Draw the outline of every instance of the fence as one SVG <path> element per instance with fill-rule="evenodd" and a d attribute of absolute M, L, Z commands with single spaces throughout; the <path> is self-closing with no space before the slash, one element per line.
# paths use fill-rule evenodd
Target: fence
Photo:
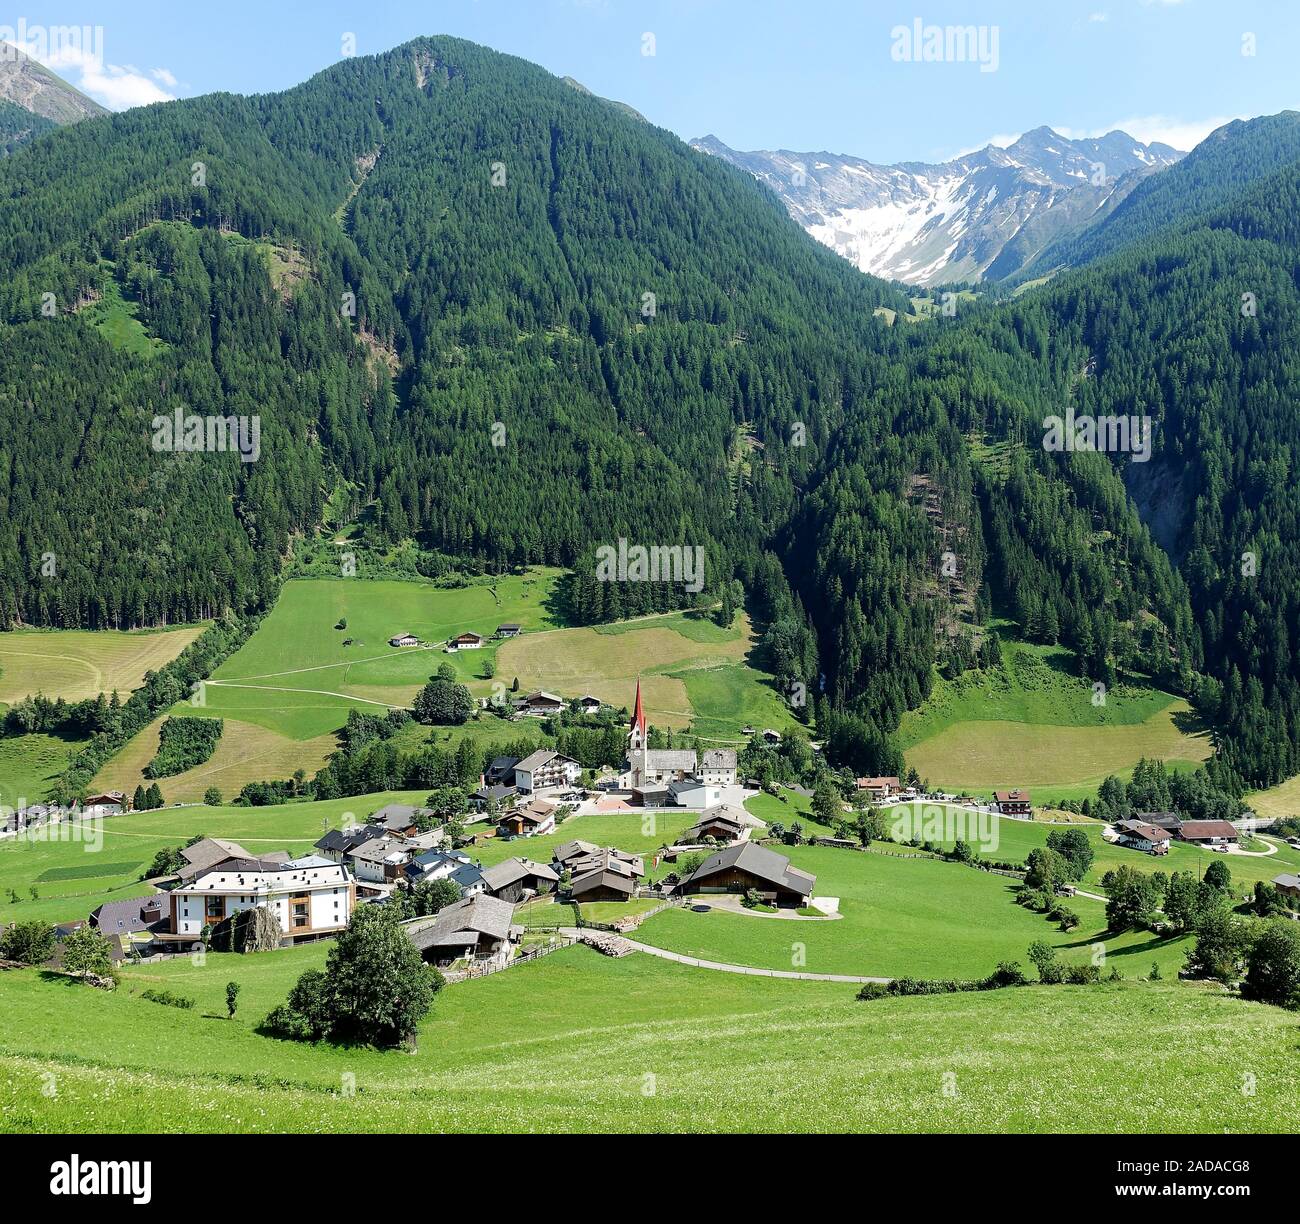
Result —
<path fill-rule="evenodd" d="M 545 956 L 578 942 L 571 938 L 561 937 L 552 940 L 548 945 L 537 945 L 520 951 L 518 955 L 503 962 L 496 961 L 477 963 L 472 963 L 463 970 L 443 970 L 443 975 L 450 984 L 474 978 L 484 977 Z"/>

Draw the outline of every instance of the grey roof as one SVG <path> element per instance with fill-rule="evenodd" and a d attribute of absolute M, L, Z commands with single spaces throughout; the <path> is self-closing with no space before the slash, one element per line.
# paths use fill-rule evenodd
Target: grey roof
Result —
<path fill-rule="evenodd" d="M 1271 882 L 1276 886 L 1291 889 L 1295 889 L 1300 888 L 1300 875 L 1288 873 L 1276 875 Z"/>
<path fill-rule="evenodd" d="M 490 786 L 482 786 L 471 793 L 470 798 L 486 802 L 490 800 L 500 800 L 518 794 L 517 787 L 504 784 L 495 784 Z"/>
<path fill-rule="evenodd" d="M 440 911 L 429 924 L 407 929 L 408 936 L 418 949 L 439 946 L 458 946 L 477 941 L 480 933 L 496 939 L 509 938 L 515 907 L 510 903 L 482 894 L 456 902 Z"/>
<path fill-rule="evenodd" d="M 736 869 L 743 871 L 767 883 L 796 892 L 804 896 L 811 896 L 816 877 L 791 866 L 787 857 L 752 842 L 740 842 L 714 854 L 704 861 L 685 883 L 689 884 L 700 882 L 721 871 Z"/>
<path fill-rule="evenodd" d="M 379 826 L 389 831 L 405 828 L 417 823 L 417 815 L 429 811 L 429 809 L 403 804 L 388 804 L 371 815 L 367 823 Z"/>
<path fill-rule="evenodd" d="M 573 896 L 578 897 L 584 893 L 600 887 L 607 887 L 631 895 L 635 888 L 635 883 L 631 877 L 606 868 L 598 868 L 577 877 L 571 882 L 570 891 Z"/>
<path fill-rule="evenodd" d="M 386 832 L 381 826 L 376 825 L 353 826 L 346 829 L 332 829 L 314 843 L 315 849 L 323 851 L 334 851 L 343 854 L 376 838 L 384 836 Z"/>
<path fill-rule="evenodd" d="M 191 846 L 181 848 L 180 853 L 188 865 L 177 873 L 180 879 L 184 881 L 191 879 L 205 869 L 231 857 L 252 857 L 249 852 L 237 843 L 230 840 L 206 837 Z"/>
<path fill-rule="evenodd" d="M 479 885 L 484 883 L 483 870 L 475 863 L 464 863 L 447 877 L 463 891 L 467 891 Z"/>
<path fill-rule="evenodd" d="M 562 844 L 555 849 L 553 856 L 554 861 L 564 864 L 570 860 L 580 856 L 594 853 L 599 851 L 600 847 L 593 843 L 576 839 Z"/>
<path fill-rule="evenodd" d="M 350 855 L 353 859 L 374 862 L 383 862 L 396 852 L 399 853 L 405 850 L 404 844 L 388 837 L 380 837 L 370 840 L 350 851 Z"/>
<path fill-rule="evenodd" d="M 157 895 L 103 903 L 90 914 L 94 924 L 104 935 L 132 933 L 147 930 L 150 926 L 163 918 L 163 899 Z"/>
<path fill-rule="evenodd" d="M 539 769 L 555 758 L 566 760 L 572 760 L 552 749 L 538 749 L 516 765 L 516 772 L 529 772 Z"/>
<path fill-rule="evenodd" d="M 702 765 L 707 768 L 735 768 L 737 763 L 737 753 L 730 749 L 715 749 L 704 752 L 702 759 Z"/>
<path fill-rule="evenodd" d="M 519 857 L 514 857 L 483 869 L 481 874 L 489 891 L 495 892 L 521 880 L 532 877 L 553 883 L 558 882 L 559 876 L 551 867 Z"/>
<path fill-rule="evenodd" d="M 695 750 L 673 749 L 647 749 L 645 755 L 646 767 L 651 769 L 692 771 L 696 768 L 697 756 Z"/>

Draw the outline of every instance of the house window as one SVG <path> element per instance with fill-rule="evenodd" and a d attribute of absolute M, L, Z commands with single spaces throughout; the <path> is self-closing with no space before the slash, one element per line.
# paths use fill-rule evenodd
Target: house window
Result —
<path fill-rule="evenodd" d="M 223 918 L 225 913 L 224 898 L 219 896 L 205 898 L 205 916 L 209 918 Z"/>

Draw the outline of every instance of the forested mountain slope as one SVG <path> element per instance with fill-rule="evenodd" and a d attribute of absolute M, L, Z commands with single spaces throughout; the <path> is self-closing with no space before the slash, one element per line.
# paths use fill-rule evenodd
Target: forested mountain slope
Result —
<path fill-rule="evenodd" d="M 1018 278 L 1040 276 L 1062 266 L 1081 266 L 1134 243 L 1147 240 L 1169 226 L 1197 217 L 1274 172 L 1278 166 L 1300 158 L 1300 112 L 1288 111 L 1248 121 L 1236 120 L 1214 131 L 1179 163 L 1142 181 L 1116 208 L 1079 233 L 1066 236 L 1046 248 Z"/>
<path fill-rule="evenodd" d="M 873 772 L 898 763 L 887 736 L 929 689 L 934 661 L 959 671 L 984 649 L 977 629 L 996 600 L 1034 637 L 1069 644 L 1083 673 L 1103 682 L 1126 670 L 1196 694 L 1220 718 L 1240 773 L 1258 781 L 1295 768 L 1299 574 L 1278 558 L 1265 584 L 1242 588 L 1228 564 L 1252 540 L 1270 558 L 1293 546 L 1294 239 L 1281 201 L 1214 207 L 1030 296 L 908 329 L 887 327 L 874 310 L 908 308 L 902 290 L 860 274 L 806 236 L 750 176 L 527 63 L 452 39 L 430 38 L 373 58 L 346 60 L 288 93 L 245 99 L 220 94 L 91 120 L 48 134 L 0 169 L 0 621 L 124 627 L 265 606 L 295 537 L 315 529 L 331 496 L 379 542 L 416 538 L 426 550 L 490 569 L 539 560 L 574 567 L 572 610 L 583 620 L 617 617 L 689 600 L 681 584 L 595 582 L 593 547 L 615 541 L 706 549 L 706 593 L 740 578 L 766 631 L 763 662 L 781 680 L 807 683 L 816 720 L 837 758 Z M 1159 421 L 1152 464 L 1187 500 L 1158 530 L 1184 565 L 1176 570 L 1128 495 L 1125 457 L 1043 451 L 1043 419 L 1073 409 L 1145 413 Z M 260 417 L 259 457 L 153 450 L 152 423 L 175 413 Z M 958 558 L 967 630 L 951 631 L 946 552 Z M 1261 312 L 1246 319 L 1236 307 L 1244 291 L 1257 293 Z M 1265 129 L 1258 157 L 1286 160 Z M 1268 186 L 1294 203 L 1290 170 Z"/>

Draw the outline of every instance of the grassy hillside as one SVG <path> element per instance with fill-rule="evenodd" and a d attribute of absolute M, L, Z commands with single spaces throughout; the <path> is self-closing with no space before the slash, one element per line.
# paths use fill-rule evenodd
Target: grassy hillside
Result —
<path fill-rule="evenodd" d="M 747 617 L 742 613 L 731 628 L 723 629 L 702 614 L 680 613 L 576 629 L 561 629 L 522 637 L 503 645 L 498 652 L 498 676 L 507 680 L 517 676 L 523 689 L 542 687 L 569 697 L 589 692 L 617 708 L 630 706 L 639 676 L 648 719 L 660 727 L 686 728 L 706 739 L 738 742 L 743 725 L 786 727 L 794 721 L 789 709 L 771 684 L 771 677 L 746 662 L 753 648 L 753 630 Z"/>
<path fill-rule="evenodd" d="M 201 713 L 255 724 L 294 740 L 311 740 L 341 727 L 351 706 L 372 712 L 409 704 L 416 691 L 443 662 L 452 662 L 464 680 L 479 676 L 497 647 L 451 655 L 433 649 L 389 647 L 388 638 L 407 631 L 431 644 L 463 631 L 491 634 L 499 623 L 515 622 L 532 631 L 552 625 L 551 591 L 558 571 L 541 569 L 468 587 L 447 589 L 416 582 L 325 579 L 287 581 L 275 606 L 248 643 L 217 670 L 206 687 L 206 706 L 200 710 L 177 706 L 176 713 Z"/>
<path fill-rule="evenodd" d="M 50 697 L 78 700 L 117 690 L 124 697 L 141 684 L 146 671 L 156 670 L 172 660 L 204 630 L 201 624 L 166 630 L 147 631 L 17 630 L 0 634 L 0 703 L 8 704 L 39 691 Z"/>
<path fill-rule="evenodd" d="M 0 1129 L 149 1131 L 165 1126 L 191 1132 L 492 1131 L 1002 1131 L 1273 1131 L 1291 1128 L 1300 1079 L 1291 1051 L 1298 1031 L 1294 1015 L 1175 983 L 1020 989 L 983 994 L 857 1003 L 851 987 L 708 973 L 637 955 L 614 961 L 575 947 L 503 974 L 448 988 L 438 997 L 415 1056 L 280 1042 L 257 1035 L 255 1026 L 304 968 L 321 963 L 323 946 L 261 956 L 210 955 L 201 968 L 184 959 L 128 975 L 112 995 L 23 971 L 0 974 L 0 995 L 9 1021 L 0 1037 Z M 192 1012 L 158 1006 L 138 997 L 142 988 L 160 984 L 199 1001 Z M 224 984 L 234 979 L 243 987 L 236 1020 L 224 1020 Z M 1246 1070 L 1257 1078 L 1253 1096 L 1240 1091 Z M 940 1092 L 947 1073 L 955 1074 L 955 1096 Z M 57 1093 L 42 1093 L 53 1074 Z"/>
<path fill-rule="evenodd" d="M 1231 869 L 1234 884 L 1248 892 L 1257 880 L 1271 880 L 1278 872 L 1300 871 L 1300 853 L 1275 838 L 1262 838 L 1262 843 L 1274 847 L 1272 854 L 1224 855 L 1179 842 L 1172 843 L 1168 854 L 1159 859 L 1107 843 L 1101 837 L 1102 825 L 1096 821 L 1079 824 L 1087 834 L 1093 846 L 1095 860 L 1083 883 L 1084 888 L 1100 889 L 1101 877 L 1110 870 L 1125 864 L 1147 873 L 1189 871 L 1200 877 L 1211 861 L 1220 860 Z M 1021 864 L 1032 850 L 1046 845 L 1052 826 L 1042 823 L 988 817 L 992 821 L 989 841 L 978 849 L 985 858 Z M 896 837 L 903 838 L 912 835 L 951 847 L 958 834 L 959 826 L 954 826 L 951 836 L 936 836 L 923 828 L 914 810 L 899 807 L 894 814 Z M 958 820 L 969 816 L 959 809 L 952 809 Z M 964 840 L 975 841 L 968 833 Z"/>
<path fill-rule="evenodd" d="M 908 859 L 825 848 L 801 847 L 786 850 L 794 865 L 817 875 L 815 895 L 840 898 L 840 920 L 780 920 L 716 911 L 669 910 L 650 919 L 639 929 L 638 940 L 700 958 L 772 969 L 802 968 L 810 972 L 889 976 L 983 976 L 1000 960 L 1022 958 L 1029 943 L 1042 938 L 1059 948 L 1065 960 L 1086 961 L 1092 957 L 1094 944 L 1104 944 L 1107 958 L 1131 978 L 1146 973 L 1156 960 L 1167 977 L 1182 967 L 1186 940 L 1158 940 L 1148 933 L 1136 932 L 1114 937 L 1106 935 L 1103 904 L 1080 896 L 1074 906 L 1082 925 L 1069 934 L 1013 902 L 1016 881 L 933 859 Z"/>
<path fill-rule="evenodd" d="M 1071 798 L 1091 794 L 1108 774 L 1127 774 L 1142 756 L 1168 761 L 1175 767 L 1190 768 L 1210 755 L 1213 746 L 1208 731 L 1199 725 L 1186 702 L 1160 690 L 1128 682 L 1107 690 L 1103 704 L 1096 704 L 1092 684 L 1076 676 L 1071 653 L 1062 648 L 1034 645 L 1015 638 L 1009 621 L 996 623 L 1004 659 L 1001 668 L 968 671 L 953 681 L 936 675 L 933 693 L 922 707 L 904 715 L 899 734 L 908 764 L 936 786 L 979 792 L 1016 784 L 1037 787 L 1036 800 Z"/>
<path fill-rule="evenodd" d="M 0 737 L 0 804 L 15 807 L 24 802 L 38 802 L 46 797 L 50 786 L 81 746 L 80 742 L 45 734 L 31 734 L 19 737 Z"/>

